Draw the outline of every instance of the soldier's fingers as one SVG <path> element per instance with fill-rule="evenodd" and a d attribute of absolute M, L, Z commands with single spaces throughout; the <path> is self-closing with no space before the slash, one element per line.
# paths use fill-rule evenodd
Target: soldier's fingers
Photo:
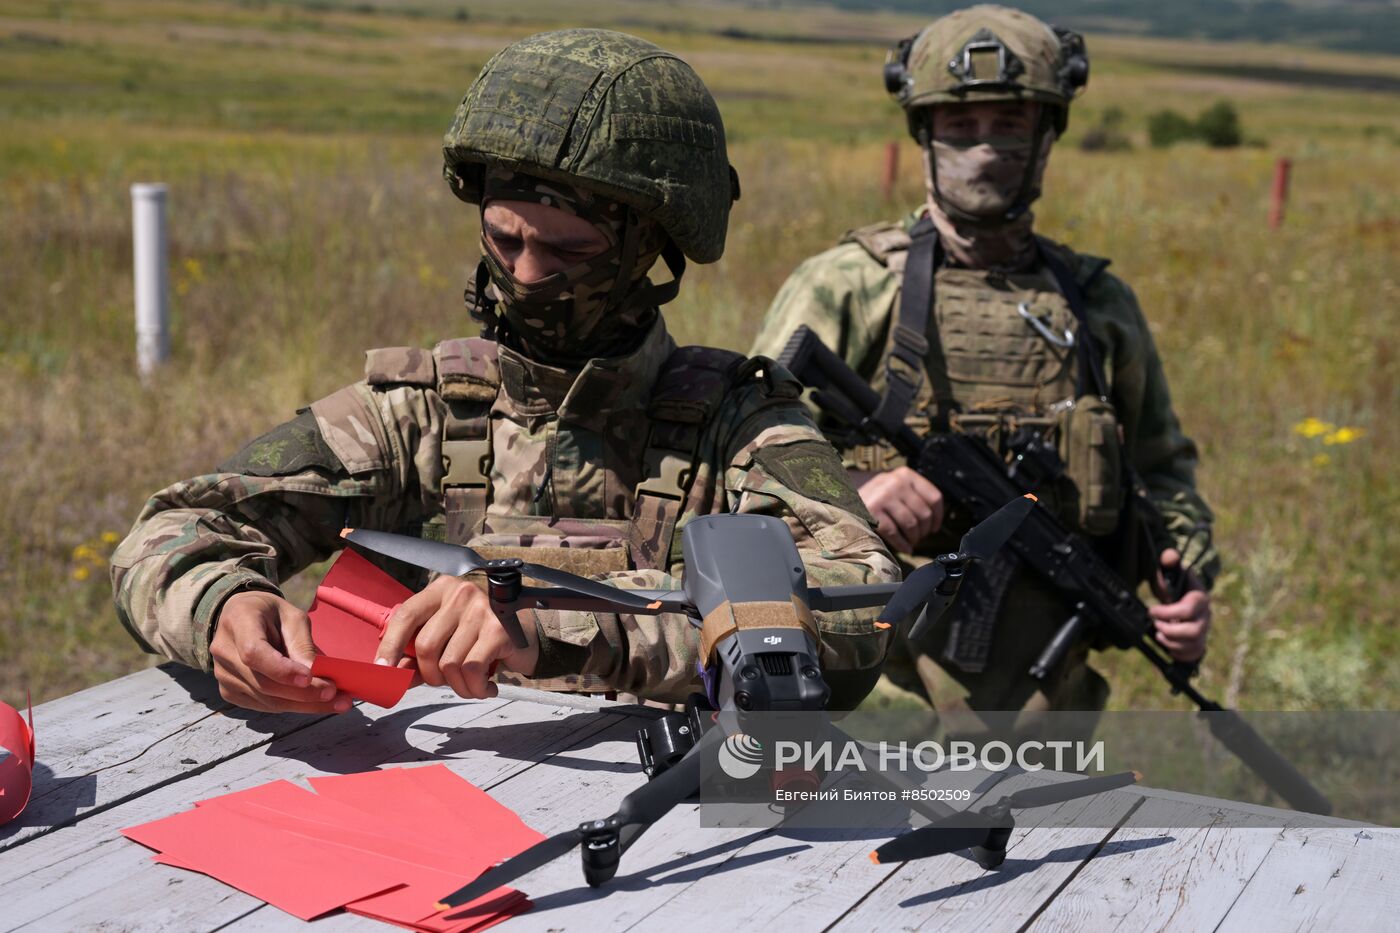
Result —
<path fill-rule="evenodd" d="M 1160 565 L 1165 568 L 1171 568 L 1177 566 L 1181 563 L 1181 553 L 1174 548 L 1167 548 L 1160 555 Z"/>
<path fill-rule="evenodd" d="M 912 553 L 913 547 L 904 536 L 895 522 L 883 509 L 882 510 L 873 514 L 877 519 L 877 531 L 886 542 L 898 551 L 905 553 Z"/>
<path fill-rule="evenodd" d="M 248 670 L 286 687 L 299 688 L 309 687 L 312 680 L 309 667 L 284 655 L 263 637 L 251 636 L 240 642 L 238 654 L 240 660 Z"/>
<path fill-rule="evenodd" d="M 892 500 L 886 503 L 885 512 L 892 519 L 899 530 L 902 537 L 911 544 L 915 543 L 920 539 L 918 518 L 901 502 Z"/>
<path fill-rule="evenodd" d="M 220 683 L 220 695 L 226 701 L 241 708 L 261 712 L 272 712 L 271 708 L 254 695 L 242 689 L 238 685 Z"/>
<path fill-rule="evenodd" d="M 333 701 L 327 702 L 318 701 L 314 702 L 303 702 L 279 699 L 271 702 L 273 712 L 284 713 L 317 714 L 336 714 L 348 711 L 353 705 L 348 695 L 342 694 Z"/>
<path fill-rule="evenodd" d="M 921 497 L 913 487 L 906 487 L 899 501 L 918 521 L 922 525 L 926 525 L 931 521 L 933 514 L 933 508 L 925 499 Z"/>
<path fill-rule="evenodd" d="M 451 687 L 456 694 L 464 698 L 471 698 L 475 696 L 468 681 L 464 679 L 463 665 L 477 639 L 477 633 L 474 626 L 458 624 L 439 660 L 439 668 L 447 685 Z"/>
<path fill-rule="evenodd" d="M 514 650 L 514 646 L 502 625 L 494 617 L 479 626 L 479 634 L 463 667 L 463 672 L 468 690 L 477 698 L 495 697 L 498 693 L 497 685 L 490 680 L 492 666 L 496 661 L 507 656 Z"/>
<path fill-rule="evenodd" d="M 448 607 L 443 607 L 422 626 L 414 640 L 414 646 L 419 670 L 425 683 L 434 686 L 445 686 L 445 681 L 441 671 L 439 662 L 443 651 L 457 628 L 457 613 Z"/>
<path fill-rule="evenodd" d="M 1150 615 L 1155 619 L 1162 621 L 1191 620 L 1208 615 L 1209 605 L 1209 596 L 1202 591 L 1194 590 L 1188 592 L 1177 602 L 1154 606 L 1149 608 Z"/>
<path fill-rule="evenodd" d="M 1183 621 L 1156 620 L 1154 624 L 1155 630 L 1171 637 L 1195 637 L 1205 628 L 1207 623 L 1204 619 L 1192 619 Z"/>
<path fill-rule="evenodd" d="M 312 638 L 309 616 L 303 610 L 282 599 L 277 605 L 282 643 L 287 656 L 293 660 L 304 665 L 309 669 L 315 659 L 317 651 Z"/>
<path fill-rule="evenodd" d="M 248 685 L 266 700 L 272 702 L 284 701 L 302 703 L 331 703 L 336 698 L 337 688 L 333 683 L 325 682 L 321 685 L 313 685 L 300 688 L 287 686 L 270 679 L 255 671 L 250 671 Z"/>
<path fill-rule="evenodd" d="M 392 665 L 397 663 L 404 655 L 404 648 L 414 641 L 421 628 L 441 607 L 444 589 L 440 584 L 443 578 L 439 578 L 423 590 L 407 599 L 395 609 L 386 626 L 376 653 L 376 659 Z"/>
<path fill-rule="evenodd" d="M 1192 662 L 1199 660 L 1204 654 L 1204 647 L 1202 642 L 1195 640 L 1178 640 L 1164 639 L 1159 635 L 1158 640 L 1173 658 L 1175 661 Z"/>

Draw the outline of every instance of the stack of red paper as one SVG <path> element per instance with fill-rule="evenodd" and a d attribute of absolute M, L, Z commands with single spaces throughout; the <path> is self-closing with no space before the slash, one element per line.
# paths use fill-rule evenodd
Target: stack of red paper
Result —
<path fill-rule="evenodd" d="M 154 861 L 207 874 L 307 921 L 338 909 L 429 933 L 463 933 L 480 930 L 529 909 L 530 903 L 522 892 L 504 887 L 466 906 L 439 912 L 434 904 L 485 870 L 543 839 L 512 812 L 441 764 L 310 779 L 314 793 L 284 780 L 196 803 L 194 810 L 121 831 L 128 837 L 159 852 Z"/>

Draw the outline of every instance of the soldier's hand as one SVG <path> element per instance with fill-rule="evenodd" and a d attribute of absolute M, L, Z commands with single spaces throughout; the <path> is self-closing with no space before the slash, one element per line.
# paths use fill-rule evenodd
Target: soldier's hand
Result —
<path fill-rule="evenodd" d="M 441 576 L 399 606 L 386 626 L 375 663 L 396 665 L 404 655 L 404 649 L 412 643 L 422 681 L 433 686 L 448 686 L 461 697 L 478 699 L 497 696 L 498 688 L 490 677 L 498 665 L 528 676 L 535 670 L 539 649 L 533 638 L 533 625 L 523 626 L 531 643 L 526 649 L 516 649 L 508 633 L 492 610 L 487 596 L 476 586 L 460 578 Z"/>
<path fill-rule="evenodd" d="M 1195 573 L 1187 571 L 1186 588 L 1180 599 L 1171 602 L 1163 573 L 1159 573 L 1153 583 L 1153 589 L 1162 603 L 1148 609 L 1155 622 L 1157 640 L 1176 661 L 1195 662 L 1205 655 L 1207 637 L 1211 622 L 1210 596 Z M 1168 570 L 1180 566 L 1181 555 L 1174 549 L 1167 549 L 1161 556 L 1161 566 Z"/>
<path fill-rule="evenodd" d="M 907 465 L 892 470 L 873 473 L 851 472 L 862 500 L 878 524 L 877 530 L 885 541 L 901 553 L 912 553 L 921 541 L 940 528 L 945 514 L 942 493 L 933 483 Z"/>
<path fill-rule="evenodd" d="M 352 704 L 348 694 L 339 693 L 332 682 L 311 675 L 310 666 L 316 654 L 306 613 L 273 593 L 252 591 L 234 594 L 225 601 L 220 610 L 210 651 L 221 697 L 238 706 L 259 711 L 313 713 L 346 712 Z"/>

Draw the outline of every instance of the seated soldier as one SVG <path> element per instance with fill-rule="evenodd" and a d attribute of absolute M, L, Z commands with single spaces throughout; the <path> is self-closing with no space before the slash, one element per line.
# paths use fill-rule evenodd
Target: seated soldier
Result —
<path fill-rule="evenodd" d="M 312 404 L 208 474 L 174 484 L 151 498 L 111 561 L 119 617 L 146 650 L 214 672 L 225 700 L 251 709 L 316 713 L 347 710 L 349 698 L 309 672 L 314 653 L 307 615 L 284 599 L 278 583 L 339 548 L 344 526 L 414 534 L 474 546 L 489 558 L 529 552 L 530 560 L 638 587 L 677 587 L 683 567 L 677 531 L 691 517 L 720 512 L 761 513 L 787 522 L 814 584 L 891 582 L 900 575 L 840 464 L 799 400 L 799 385 L 771 361 L 704 347 L 676 347 L 657 308 L 678 292 L 686 257 L 701 263 L 719 260 L 738 179 L 728 163 L 721 117 L 708 90 L 686 63 L 641 39 L 601 30 L 568 30 L 529 37 L 496 54 L 469 89 L 444 140 L 445 176 L 459 199 L 481 207 L 483 256 L 471 302 L 486 336 L 445 341 L 434 350 L 370 350 L 365 379 Z M 411 643 L 423 681 L 475 699 L 495 695 L 492 666 L 555 689 L 627 693 L 674 703 L 698 687 L 699 634 L 685 616 L 521 610 L 530 646 L 518 651 L 475 584 L 441 575 L 395 611 L 380 646 L 380 663 L 402 663 Z M 816 617 L 834 705 L 852 705 L 874 686 L 888 641 L 868 613 L 837 612 Z M 663 258 L 672 280 L 654 285 L 646 274 Z"/>

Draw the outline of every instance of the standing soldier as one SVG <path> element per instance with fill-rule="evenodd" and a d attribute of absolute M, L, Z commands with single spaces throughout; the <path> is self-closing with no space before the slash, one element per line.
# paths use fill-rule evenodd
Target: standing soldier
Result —
<path fill-rule="evenodd" d="M 646 588 L 677 587 L 682 565 L 678 531 L 690 517 L 723 511 L 780 516 L 790 528 L 815 584 L 890 582 L 900 574 L 841 465 L 801 404 L 796 381 L 770 361 L 705 347 L 676 347 L 657 309 L 676 295 L 687 258 L 704 264 L 721 258 L 731 202 L 739 196 L 716 103 L 697 75 L 677 57 L 640 39 L 604 30 L 570 30 L 537 35 L 509 46 L 489 61 L 463 99 L 444 141 L 445 177 L 458 198 L 481 208 L 483 257 L 470 301 L 487 337 L 444 341 L 431 351 L 396 348 L 369 351 L 364 379 L 312 404 L 207 474 L 175 484 L 151 497 L 111 562 L 119 617 L 145 649 L 213 672 L 226 699 L 247 708 L 307 712 L 345 711 L 350 699 L 310 673 L 314 650 L 306 614 L 283 599 L 278 583 L 336 550 L 346 526 L 407 533 L 474 546 L 488 558 L 527 555 L 531 561 Z M 491 665 L 554 688 L 628 693 L 676 702 L 698 686 L 699 635 L 685 616 L 522 610 L 530 647 L 517 651 L 481 590 L 459 578 L 440 576 L 403 604 L 385 630 L 379 661 L 399 664 L 412 643 L 423 680 L 469 698 L 495 695 Z M 819 613 L 817 625 L 836 704 L 853 705 L 875 684 L 888 642 L 869 613 Z M 646 273 L 663 258 L 672 281 L 653 285 Z"/>
<path fill-rule="evenodd" d="M 1089 77 L 1083 38 L 1007 7 L 976 6 L 945 16 L 895 48 L 886 67 L 886 86 L 904 108 L 924 158 L 927 204 L 902 221 L 854 229 L 838 246 L 806 261 L 791 275 L 768 312 L 753 352 L 777 354 L 798 325 L 806 324 L 882 394 L 882 415 L 921 433 L 952 430 L 978 433 L 1009 460 L 1028 443 L 1047 442 L 1063 462 L 1063 473 L 1042 491 L 1041 502 L 1094 542 L 1133 579 L 1151 578 L 1165 604 L 1152 608 L 1159 642 L 1180 662 L 1202 658 L 1210 616 L 1208 589 L 1218 564 L 1209 539 L 1210 511 L 1194 487 L 1196 451 L 1172 412 L 1166 380 L 1146 321 L 1130 288 L 1104 269 L 1109 263 L 1035 236 L 1032 212 L 1052 145 L 1065 129 L 1070 102 Z M 1043 682 L 1027 672 L 1069 612 L 1053 588 L 1003 555 L 970 571 L 958 603 L 920 643 L 898 643 L 886 672 L 897 685 L 920 694 L 938 710 L 1100 710 L 1107 700 L 1108 684 L 1084 662 L 1091 644 L 1080 643 Z M 955 548 L 968 520 L 945 504 L 939 490 L 884 446 L 855 448 L 846 463 L 885 540 L 913 566 Z M 1138 481 L 1161 514 L 1159 539 L 1145 567 L 1124 567 L 1136 539 L 1128 486 Z M 1168 595 L 1156 573 L 1157 560 L 1186 590 Z"/>

